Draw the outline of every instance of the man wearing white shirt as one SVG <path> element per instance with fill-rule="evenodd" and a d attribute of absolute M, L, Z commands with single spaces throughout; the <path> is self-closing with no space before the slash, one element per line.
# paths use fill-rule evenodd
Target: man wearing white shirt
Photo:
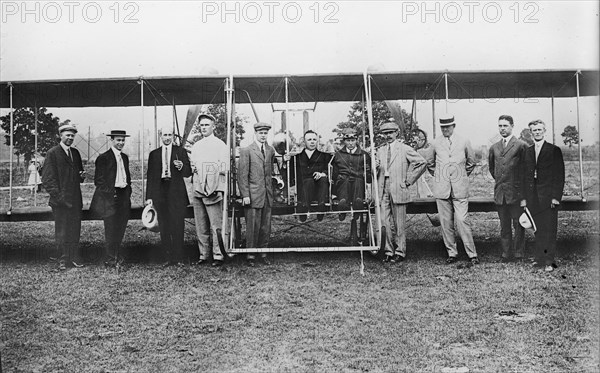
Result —
<path fill-rule="evenodd" d="M 203 264 L 212 258 L 212 266 L 220 266 L 225 262 L 219 247 L 217 229 L 222 229 L 223 215 L 223 200 L 226 187 L 226 175 L 229 168 L 230 154 L 226 144 L 214 135 L 216 120 L 211 114 L 202 113 L 198 117 L 197 122 L 203 137 L 192 146 L 191 155 L 191 161 L 193 176 L 193 192 L 192 203 L 194 211 L 196 230 L 200 257 L 197 264 Z M 225 236 L 223 242 L 228 242 Z M 212 237 L 212 248 L 210 243 Z"/>
<path fill-rule="evenodd" d="M 122 150 L 125 144 L 126 137 L 129 137 L 124 130 L 112 130 L 110 134 L 111 148 L 97 157 L 95 164 L 95 172 L 94 183 L 96 187 L 90 207 L 91 214 L 103 219 L 105 231 L 105 265 L 111 267 L 124 264 L 124 256 L 119 250 L 129 218 L 131 205 L 131 180 L 128 157 Z"/>
<path fill-rule="evenodd" d="M 524 154 L 527 147 L 526 143 L 516 138 L 512 133 L 514 126 L 513 118 L 508 115 L 501 115 L 498 120 L 498 128 L 502 139 L 490 147 L 488 158 L 489 171 L 495 181 L 494 198 L 500 221 L 501 233 L 500 237 L 503 261 L 509 261 L 513 258 L 519 260 L 523 258 L 525 242 L 524 237 L 524 228 L 519 224 L 518 219 L 522 212 L 520 205 L 523 196 Z M 515 232 L 513 241 L 512 226 Z"/>
<path fill-rule="evenodd" d="M 526 205 L 531 212 L 537 227 L 535 234 L 535 261 L 538 266 L 544 267 L 545 271 L 552 272 L 556 266 L 554 259 L 556 248 L 556 243 L 558 216 L 558 209 L 563 192 L 565 177 L 565 170 L 563 158 L 560 148 L 544 140 L 546 130 L 544 121 L 534 120 L 528 125 L 534 140 L 534 145 L 526 149 L 525 156 L 525 198 L 520 205 Z"/>

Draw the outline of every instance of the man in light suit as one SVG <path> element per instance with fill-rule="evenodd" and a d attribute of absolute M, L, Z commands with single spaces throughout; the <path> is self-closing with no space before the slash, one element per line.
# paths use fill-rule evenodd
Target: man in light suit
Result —
<path fill-rule="evenodd" d="M 556 248 L 556 242 L 558 218 L 558 210 L 564 189 L 565 175 L 565 168 L 562 153 L 559 147 L 544 141 L 546 131 L 545 124 L 542 120 L 534 120 L 528 125 L 534 140 L 534 145 L 527 148 L 525 152 L 525 199 L 521 204 L 527 206 L 533 216 L 537 229 L 535 233 L 535 257 L 537 266 L 544 266 L 545 271 L 552 272 L 556 266 L 554 259 Z"/>
<path fill-rule="evenodd" d="M 184 267 L 183 248 L 185 215 L 189 201 L 183 177 L 191 177 L 191 166 L 186 150 L 173 144 L 173 127 L 169 125 L 162 128 L 161 140 L 162 145 L 149 153 L 146 189 L 146 204 L 152 203 L 157 212 L 158 221 L 161 239 L 161 244 L 167 260 L 162 266 L 176 265 Z"/>
<path fill-rule="evenodd" d="M 254 125 L 255 135 L 255 141 L 247 147 L 240 149 L 240 154 L 237 178 L 239 191 L 242 198 L 242 203 L 245 207 L 244 211 L 246 223 L 246 248 L 267 248 L 271 229 L 271 211 L 273 200 L 272 176 L 275 159 L 275 149 L 266 143 L 267 137 L 271 124 L 259 122 Z M 247 258 L 249 266 L 254 266 L 255 256 L 248 253 Z M 260 256 L 264 264 L 270 264 L 264 251 Z"/>
<path fill-rule="evenodd" d="M 194 210 L 195 222 L 199 251 L 199 259 L 198 264 L 204 264 L 211 258 L 213 267 L 223 266 L 224 258 L 219 247 L 217 230 L 222 228 L 223 216 L 223 200 L 227 182 L 226 177 L 230 159 L 230 153 L 226 144 L 214 135 L 216 120 L 211 114 L 203 113 L 198 116 L 197 122 L 203 137 L 192 146 L 191 155 L 191 160 L 193 172 L 193 192 L 192 203 Z M 228 242 L 225 236 L 223 242 Z"/>
<path fill-rule="evenodd" d="M 382 208 L 382 225 L 386 228 L 385 262 L 393 263 L 403 261 L 406 255 L 406 208 L 411 199 L 409 186 L 414 184 L 424 172 L 426 168 L 426 160 L 411 147 L 398 140 L 398 124 L 389 122 L 380 125 L 380 133 L 384 135 L 387 143 L 377 150 L 376 159 L 378 190 Z M 396 227 L 395 233 L 391 230 Z"/>
<path fill-rule="evenodd" d="M 129 137 L 124 130 L 112 130 L 109 135 L 111 140 L 111 148 L 106 152 L 98 156 L 95 162 L 95 173 L 94 182 L 96 187 L 90 207 L 92 214 L 103 219 L 105 231 L 105 266 L 114 267 L 123 263 L 123 255 L 118 250 L 123 238 L 129 217 L 131 205 L 131 178 L 130 174 L 128 156 L 122 152 L 126 137 Z"/>
<path fill-rule="evenodd" d="M 500 115 L 498 122 L 498 128 L 502 139 L 490 147 L 488 158 L 489 172 L 495 180 L 494 199 L 498 212 L 501 229 L 502 260 L 506 262 L 514 258 L 519 260 L 523 258 L 525 242 L 524 237 L 524 229 L 518 221 L 522 211 L 520 203 L 523 198 L 523 169 L 524 155 L 527 144 L 512 135 L 514 125 L 513 118 L 508 115 Z M 515 231 L 515 237 L 513 241 L 511 223 Z"/>
<path fill-rule="evenodd" d="M 80 185 L 85 179 L 86 172 L 84 171 L 80 154 L 78 150 L 72 146 L 77 130 L 72 124 L 64 124 L 59 127 L 60 144 L 48 150 L 42 172 L 42 180 L 44 187 L 50 195 L 49 204 L 51 206 L 55 222 L 55 237 L 59 259 L 59 270 L 65 270 L 70 265 L 78 268 L 83 267 L 83 263 L 80 252 L 79 245 L 81 225 L 82 198 Z"/>
<path fill-rule="evenodd" d="M 453 116 L 444 116 L 439 119 L 442 136 L 434 140 L 427 161 L 427 169 L 434 178 L 433 185 L 433 192 L 440 218 L 443 238 L 448 254 L 447 264 L 454 263 L 457 259 L 458 253 L 455 235 L 455 222 L 471 264 L 479 264 L 470 226 L 467 220 L 469 187 L 469 177 L 475 166 L 473 151 L 468 140 L 454 134 L 455 122 Z"/>

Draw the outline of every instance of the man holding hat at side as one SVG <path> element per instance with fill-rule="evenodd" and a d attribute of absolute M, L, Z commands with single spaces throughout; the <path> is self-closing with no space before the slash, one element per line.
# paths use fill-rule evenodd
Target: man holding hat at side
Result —
<path fill-rule="evenodd" d="M 259 122 L 254 125 L 255 135 L 255 141 L 247 147 L 240 149 L 240 154 L 237 178 L 239 191 L 242 198 L 242 203 L 245 207 L 244 211 L 246 223 L 246 248 L 267 248 L 271 229 L 271 211 L 273 200 L 272 177 L 275 158 L 275 149 L 266 143 L 267 137 L 271 124 Z M 250 266 L 254 266 L 255 255 L 248 254 L 247 259 Z M 262 261 L 266 264 L 270 264 L 264 251 L 260 256 Z"/>
<path fill-rule="evenodd" d="M 83 267 L 79 247 L 81 223 L 82 198 L 80 184 L 84 181 L 86 173 L 83 168 L 80 152 L 72 146 L 77 129 L 71 124 L 64 124 L 59 127 L 60 144 L 48 150 L 42 172 L 42 180 L 44 187 L 50 195 L 49 204 L 51 206 L 55 222 L 55 237 L 59 259 L 59 270 L 65 270 L 68 266 Z"/>
<path fill-rule="evenodd" d="M 131 205 L 131 180 L 128 156 L 122 152 L 127 135 L 125 130 L 112 130 L 110 134 L 111 146 L 109 150 L 99 155 L 95 162 L 95 172 L 94 183 L 96 187 L 90 207 L 91 214 L 103 219 L 105 232 L 105 265 L 111 267 L 123 264 L 123 255 L 119 251 L 129 217 Z"/>
<path fill-rule="evenodd" d="M 387 122 L 380 126 L 379 131 L 385 138 L 386 144 L 377 149 L 376 159 L 378 190 L 382 208 L 382 223 L 386 229 L 385 262 L 393 263 L 403 261 L 406 256 L 406 208 L 411 199 L 409 187 L 414 184 L 425 171 L 426 163 L 425 159 L 411 147 L 398 140 L 399 128 L 397 124 L 392 122 Z M 394 232 L 393 227 L 397 228 Z"/>
<path fill-rule="evenodd" d="M 185 215 L 189 201 L 184 178 L 191 176 L 190 162 L 186 150 L 182 147 L 173 144 L 173 125 L 167 125 L 162 128 L 161 135 L 161 146 L 149 153 L 146 190 L 146 204 L 152 203 L 157 212 L 162 247 L 166 257 L 166 261 L 163 266 L 173 265 L 184 266 L 184 255 L 183 251 Z"/>
<path fill-rule="evenodd" d="M 332 160 L 333 170 L 332 178 L 336 188 L 339 202 L 338 207 L 339 211 L 347 211 L 351 205 L 353 209 L 364 209 L 363 203 L 365 196 L 365 181 L 370 184 L 371 180 L 371 159 L 367 152 L 360 148 L 357 143 L 357 139 L 356 130 L 351 128 L 345 128 L 342 133 L 344 145 L 341 149 L 336 152 Z M 340 221 L 345 220 L 346 212 L 341 212 L 339 216 Z M 354 218 L 359 217 L 356 214 Z M 365 178 L 365 170 L 366 172 L 366 181 Z"/>
<path fill-rule="evenodd" d="M 467 220 L 469 188 L 470 184 L 469 177 L 475 166 L 474 156 L 470 141 L 453 133 L 456 125 L 453 115 L 444 115 L 439 120 L 442 135 L 434 140 L 427 161 L 427 167 L 430 173 L 434 177 L 433 184 L 433 192 L 440 218 L 443 240 L 448 253 L 446 263 L 450 264 L 456 261 L 458 253 L 455 235 L 455 222 L 471 264 L 479 263 L 470 227 Z"/>
<path fill-rule="evenodd" d="M 227 183 L 226 176 L 230 160 L 230 154 L 226 144 L 214 135 L 216 120 L 211 114 L 201 113 L 197 119 L 198 126 L 203 137 L 192 146 L 191 153 L 191 160 L 193 176 L 193 192 L 192 203 L 194 211 L 196 232 L 198 240 L 199 254 L 198 264 L 203 264 L 212 258 L 212 266 L 220 266 L 225 262 L 219 246 L 217 229 L 222 229 L 223 215 L 223 201 Z M 223 242 L 228 242 L 225 236 Z"/>

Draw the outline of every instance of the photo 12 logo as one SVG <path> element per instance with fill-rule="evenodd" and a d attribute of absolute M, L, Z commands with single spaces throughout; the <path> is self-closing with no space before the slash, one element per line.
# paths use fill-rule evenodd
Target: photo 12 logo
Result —
<path fill-rule="evenodd" d="M 54 23 L 65 22 L 72 23 L 79 22 L 96 23 L 106 19 L 116 23 L 138 23 L 139 6 L 137 2 L 88 2 L 68 1 L 62 2 L 18 1 L 2 1 L 0 10 L 2 23 L 6 23 L 10 21 L 44 23 Z"/>
<path fill-rule="evenodd" d="M 540 7 L 537 2 L 506 2 L 502 1 L 498 2 L 490 1 L 483 2 L 477 1 L 451 2 L 439 1 L 402 1 L 401 15 L 402 23 L 417 21 L 424 23 L 430 22 L 441 23 L 453 23 L 466 22 L 470 23 L 479 22 L 496 23 L 500 21 L 504 18 L 509 17 L 515 23 L 539 23 L 538 17 L 540 11 Z"/>
<path fill-rule="evenodd" d="M 305 19 L 309 19 L 315 23 L 339 23 L 337 16 L 340 10 L 337 2 L 288 2 L 268 1 L 264 2 L 244 1 L 220 1 L 222 2 L 203 1 L 201 9 L 201 18 L 203 23 L 212 22 L 231 23 L 273 23 L 278 22 L 297 23 Z"/>

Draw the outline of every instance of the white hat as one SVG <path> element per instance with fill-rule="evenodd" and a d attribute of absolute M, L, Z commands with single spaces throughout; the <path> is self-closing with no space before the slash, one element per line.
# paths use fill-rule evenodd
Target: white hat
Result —
<path fill-rule="evenodd" d="M 537 229 L 535 223 L 531 214 L 527 207 L 525 207 L 524 210 L 523 214 L 519 217 L 519 223 L 523 228 L 528 229 L 532 229 L 535 233 Z"/>
<path fill-rule="evenodd" d="M 441 115 L 439 119 L 439 125 L 440 127 L 453 125 L 457 124 L 455 122 L 454 116 L 450 114 L 443 114 L 445 115 Z"/>
<path fill-rule="evenodd" d="M 157 213 L 151 202 L 143 209 L 141 219 L 144 227 L 153 232 L 159 232 L 159 228 L 158 224 Z"/>

